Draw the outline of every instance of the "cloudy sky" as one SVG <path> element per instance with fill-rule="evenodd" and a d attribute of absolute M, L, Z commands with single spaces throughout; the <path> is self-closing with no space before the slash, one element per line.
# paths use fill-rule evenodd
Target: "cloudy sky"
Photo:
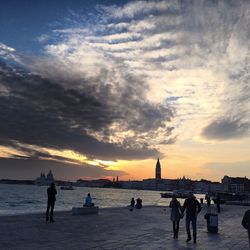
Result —
<path fill-rule="evenodd" d="M 175 178 L 185 176 L 195 179 L 207 178 L 213 180 L 219 180 L 225 175 L 250 177 L 250 42 L 250 1 L 210 0 L 130 1 L 93 0 L 49 1 L 9 0 L 1 3 L 0 18 L 0 178 L 33 179 L 42 172 L 52 169 L 57 179 L 75 180 L 79 178 L 91 179 L 119 177 L 124 180 L 149 178 L 154 177 L 154 170 L 157 157 L 161 160 L 163 178 Z"/>

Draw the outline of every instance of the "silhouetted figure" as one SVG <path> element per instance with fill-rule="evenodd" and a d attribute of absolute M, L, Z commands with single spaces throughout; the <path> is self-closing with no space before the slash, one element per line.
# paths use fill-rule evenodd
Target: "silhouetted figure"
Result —
<path fill-rule="evenodd" d="M 89 207 L 94 206 L 94 203 L 92 203 L 92 199 L 90 193 L 88 193 L 87 198 L 86 196 L 84 206 Z"/>
<path fill-rule="evenodd" d="M 178 238 L 179 226 L 179 222 L 181 218 L 181 206 L 178 200 L 177 200 L 175 195 L 173 195 L 172 199 L 169 206 L 170 206 L 171 210 L 171 214 L 170 219 L 172 221 L 173 225 L 173 238 L 179 239 Z"/>
<path fill-rule="evenodd" d="M 217 212 L 220 213 L 221 209 L 220 208 L 221 199 L 219 194 L 217 194 L 216 201 Z"/>
<path fill-rule="evenodd" d="M 246 229 L 248 230 L 249 246 L 250 246 L 250 210 L 247 210 L 244 215 L 242 221 L 242 226 Z"/>
<path fill-rule="evenodd" d="M 196 198 L 192 193 L 189 193 L 189 197 L 186 199 L 182 208 L 182 214 L 183 216 L 185 209 L 186 211 L 186 227 L 187 235 L 188 237 L 186 241 L 188 242 L 192 239 L 191 237 L 190 226 L 190 222 L 192 222 L 193 234 L 193 242 L 196 243 L 197 233 L 197 225 L 196 227 L 197 217 L 198 214 L 201 210 L 201 206 L 197 199 Z"/>
<path fill-rule="evenodd" d="M 50 187 L 47 190 L 47 194 L 48 198 L 47 205 L 46 217 L 46 221 L 47 223 L 50 218 L 50 223 L 55 222 L 53 218 L 54 206 L 55 204 L 57 191 L 55 187 L 55 184 L 52 182 Z"/>
<path fill-rule="evenodd" d="M 136 207 L 137 209 L 141 209 L 142 207 L 142 199 L 138 198 L 137 197 L 136 203 Z"/>
<path fill-rule="evenodd" d="M 211 202 L 211 199 L 209 195 L 207 193 L 205 197 L 207 204 L 207 206 L 210 206 Z"/>
<path fill-rule="evenodd" d="M 131 200 L 130 206 L 133 207 L 135 206 L 135 199 L 133 197 Z"/>

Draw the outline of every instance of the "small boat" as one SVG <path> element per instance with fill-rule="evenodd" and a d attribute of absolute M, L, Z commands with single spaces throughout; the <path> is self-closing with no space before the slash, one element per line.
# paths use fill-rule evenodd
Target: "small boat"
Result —
<path fill-rule="evenodd" d="M 180 198 L 185 199 L 187 198 L 190 191 L 175 191 L 173 192 L 169 192 L 161 193 L 161 198 L 171 198 L 173 197 L 173 193 L 176 197 L 176 198 Z"/>
<path fill-rule="evenodd" d="M 61 186 L 61 188 L 59 189 L 64 190 L 74 190 L 73 186 L 72 185 L 69 185 L 65 186 Z"/>
<path fill-rule="evenodd" d="M 219 193 L 220 199 L 220 204 L 224 204 L 226 203 L 230 204 L 230 202 L 242 202 L 247 200 L 247 195 L 243 194 L 240 194 L 228 192 L 218 192 L 217 194 L 212 197 L 212 199 L 216 205 L 217 203 L 217 198 Z"/>
<path fill-rule="evenodd" d="M 173 194 L 172 192 L 164 192 L 166 193 L 161 193 L 161 198 L 172 198 Z"/>

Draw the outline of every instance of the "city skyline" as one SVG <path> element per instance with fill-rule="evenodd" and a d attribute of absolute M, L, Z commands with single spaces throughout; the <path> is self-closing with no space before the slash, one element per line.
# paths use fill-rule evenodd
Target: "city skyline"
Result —
<path fill-rule="evenodd" d="M 172 179 L 184 176 L 193 179 L 207 179 L 217 181 L 224 175 L 250 177 L 250 159 L 249 155 L 250 141 L 250 62 L 249 44 L 250 32 L 250 3 L 246 1 L 183 1 L 179 0 L 161 1 L 128 1 L 122 0 L 84 1 L 76 0 L 46 1 L 10 0 L 2 3 L 0 14 L 0 178 L 33 179 L 43 172 L 47 172 L 51 169 L 57 178 L 67 180 L 109 178 L 119 176 L 120 180 L 142 180 L 155 176 L 155 164 L 158 157 L 161 163 L 161 177 Z"/>

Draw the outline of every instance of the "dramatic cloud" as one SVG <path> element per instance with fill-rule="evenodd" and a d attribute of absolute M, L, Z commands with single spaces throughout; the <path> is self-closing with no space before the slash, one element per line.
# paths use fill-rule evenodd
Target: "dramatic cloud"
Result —
<path fill-rule="evenodd" d="M 204 128 L 204 124 L 214 123 L 214 117 L 224 117 L 229 113 L 235 117 L 239 111 L 237 107 L 240 103 L 242 115 L 245 121 L 249 115 L 250 102 L 249 97 L 249 47 L 248 42 L 250 37 L 249 26 L 249 11 L 250 5 L 243 1 L 235 3 L 224 1 L 202 1 L 197 2 L 173 1 L 137 1 L 128 3 L 123 6 L 98 6 L 98 15 L 86 24 L 86 18 L 73 11 L 66 28 L 55 29 L 50 36 L 56 41 L 45 47 L 47 55 L 57 62 L 63 62 L 64 69 L 69 75 L 74 64 L 75 73 L 84 73 L 95 78 L 105 67 L 112 75 L 106 73 L 106 77 L 114 83 L 114 76 L 119 77 L 119 83 L 126 85 L 121 80 L 127 72 L 133 72 L 139 79 L 143 79 L 145 96 L 151 101 L 158 103 L 170 102 L 171 98 L 178 96 L 182 96 L 170 104 L 175 107 L 179 115 L 175 117 L 174 126 L 178 128 L 174 134 L 182 134 L 179 140 L 185 140 L 195 135 Z M 50 71 L 44 64 L 32 65 L 42 72 L 51 75 Z M 190 135 L 182 131 L 190 131 Z M 136 88 L 141 85 L 137 83 Z"/>
<path fill-rule="evenodd" d="M 116 176 L 122 176 L 127 174 L 123 171 L 115 170 L 108 170 L 102 167 L 85 164 L 81 166 L 73 164 L 60 162 L 52 160 L 38 159 L 29 158 L 29 159 L 0 158 L 0 166 L 1 178 L 16 178 L 16 174 L 18 173 L 18 178 L 23 179 L 35 179 L 39 175 L 41 171 L 47 173 L 50 169 L 54 173 L 56 180 L 76 180 L 80 178 L 87 178 L 92 179 Z M 8 168 L 5 167 L 8 166 Z"/>
<path fill-rule="evenodd" d="M 0 93 L 0 117 L 4 122 L 0 124 L 0 136 L 1 144 L 9 148 L 4 155 L 11 155 L 11 149 L 17 149 L 30 157 L 36 153 L 29 151 L 30 147 L 37 147 L 36 152 L 48 153 L 49 149 L 58 151 L 71 150 L 92 159 L 115 160 L 143 159 L 165 154 L 168 149 L 165 145 L 176 144 L 182 150 L 192 147 L 194 151 L 201 148 L 199 142 L 204 145 L 204 139 L 213 141 L 220 140 L 229 145 L 233 139 L 249 139 L 250 109 L 249 65 L 250 15 L 250 4 L 246 1 L 178 1 L 132 1 L 118 5 L 98 5 L 89 13 L 79 10 L 71 10 L 65 20 L 58 20 L 59 25 L 50 26 L 51 30 L 40 34 L 32 40 L 39 44 L 41 53 L 31 56 L 20 54 L 8 46 L 0 43 L 0 54 L 5 58 L 1 64 Z"/>
<path fill-rule="evenodd" d="M 250 127 L 250 123 L 244 122 L 240 120 L 242 119 L 222 118 L 224 119 L 216 120 L 205 128 L 204 129 L 202 133 L 203 136 L 208 139 L 223 140 L 238 138 L 249 136 Z"/>
<path fill-rule="evenodd" d="M 121 88 L 117 85 L 115 91 L 110 84 L 100 77 L 95 79 L 76 79 L 71 83 L 68 79 L 56 81 L 56 74 L 52 80 L 29 72 L 8 66 L 2 62 L 0 80 L 2 91 L 0 97 L 0 116 L 2 121 L 0 127 L 0 139 L 2 145 L 17 147 L 17 143 L 57 149 L 59 150 L 70 149 L 93 158 L 110 160 L 125 159 L 142 159 L 150 157 L 156 157 L 158 153 L 147 140 L 153 135 L 157 136 L 157 130 L 165 131 L 165 135 L 169 136 L 171 132 L 165 124 L 172 116 L 172 112 L 167 106 L 151 104 L 145 100 L 142 83 L 131 76 L 127 85 Z M 138 89 L 131 84 L 138 84 Z"/>

